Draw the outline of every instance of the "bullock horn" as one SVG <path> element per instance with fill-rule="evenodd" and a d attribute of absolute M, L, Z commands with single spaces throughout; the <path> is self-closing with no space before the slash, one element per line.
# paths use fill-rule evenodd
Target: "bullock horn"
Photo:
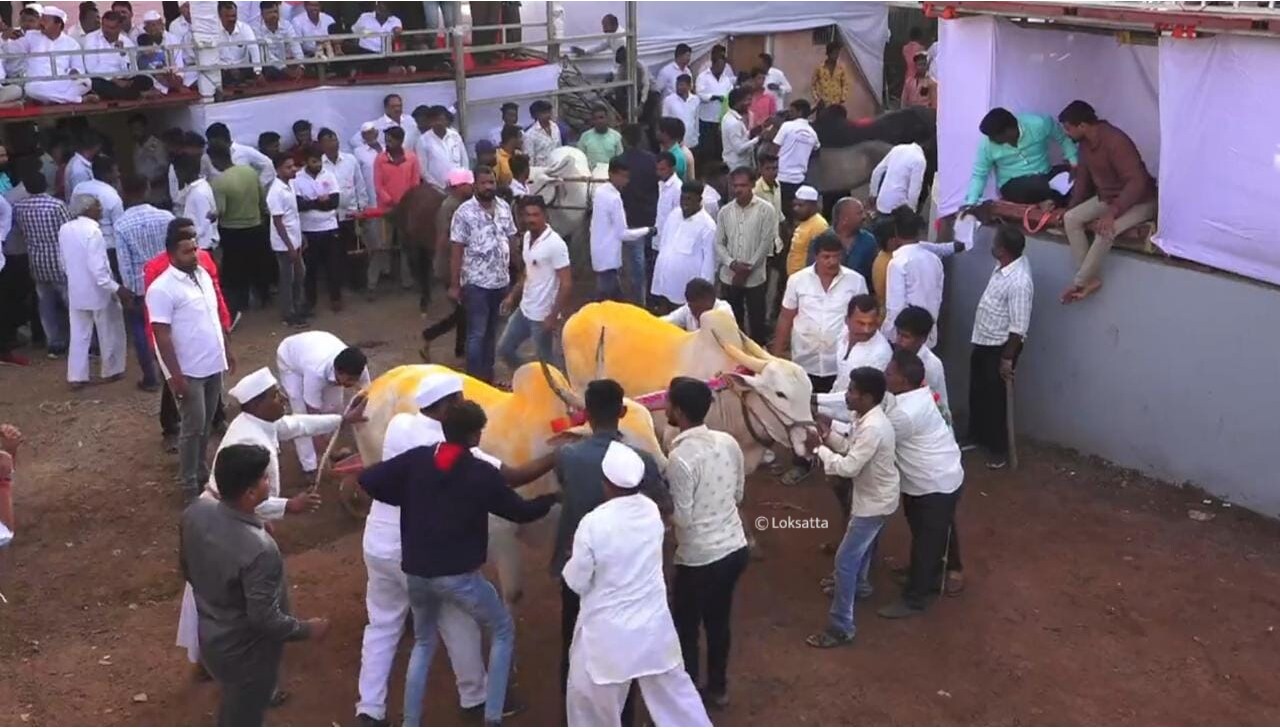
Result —
<path fill-rule="evenodd" d="M 606 329 L 602 326 L 598 342 L 596 354 L 595 379 L 599 380 L 605 378 L 605 341 Z"/>
<path fill-rule="evenodd" d="M 549 387 L 556 396 L 571 410 L 581 411 L 585 409 L 585 401 L 570 390 L 567 390 L 559 384 L 551 373 L 550 368 L 545 360 L 540 360 L 539 364 L 544 377 Z"/>
<path fill-rule="evenodd" d="M 768 360 L 757 356 L 753 356 L 747 353 L 741 348 L 727 343 L 720 337 L 718 333 L 712 330 L 713 335 L 717 343 L 727 354 L 741 365 L 756 373 L 760 373 L 769 362 Z"/>

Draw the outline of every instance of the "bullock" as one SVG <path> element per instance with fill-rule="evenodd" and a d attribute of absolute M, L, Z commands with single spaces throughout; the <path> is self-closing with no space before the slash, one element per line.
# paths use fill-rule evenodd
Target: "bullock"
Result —
<path fill-rule="evenodd" d="M 548 206 L 548 221 L 552 228 L 564 238 L 571 250 L 571 259 L 575 261 L 589 261 L 588 240 L 584 226 L 594 184 L 607 182 L 607 166 L 604 173 L 593 172 L 584 153 L 575 147 L 563 146 L 552 151 L 548 166 L 530 168 L 529 193 L 542 197 Z"/>
<path fill-rule="evenodd" d="M 756 469 L 766 449 L 775 443 L 787 444 L 798 456 L 804 453 L 805 429 L 813 424 L 811 409 L 812 384 L 804 370 L 793 362 L 775 357 L 742 334 L 731 314 L 715 309 L 702 314 L 700 330 L 690 333 L 630 304 L 605 302 L 588 304 L 568 319 L 563 328 L 563 345 L 570 382 L 576 387 L 601 376 L 619 381 L 630 398 L 665 390 L 674 376 L 686 376 L 706 381 L 723 378 L 729 386 L 716 394 L 716 402 L 706 419 L 709 427 L 731 433 L 743 448 L 748 473 Z"/>
<path fill-rule="evenodd" d="M 356 425 L 354 431 L 361 462 L 367 464 L 379 462 L 387 426 L 395 414 L 417 412 L 414 395 L 421 380 L 430 374 L 445 373 L 456 374 L 464 379 L 463 396 L 480 404 L 489 419 L 480 444 L 484 450 L 508 464 L 519 465 L 547 454 L 553 448 L 548 442 L 555 433 L 556 423 L 564 422 L 585 408 L 583 400 L 555 368 L 527 363 L 514 374 L 511 392 L 505 392 L 441 365 L 405 365 L 391 370 L 375 379 L 367 389 L 366 422 Z M 522 590 L 516 524 L 491 516 L 490 523 L 490 554 L 497 569 L 504 597 L 509 602 L 517 600 Z M 627 412 L 620 424 L 623 440 L 636 449 L 648 452 L 663 466 L 665 459 L 655 433 L 652 416 L 648 410 L 632 401 L 626 401 Z M 529 497 L 554 491 L 558 486 L 552 473 L 519 491 Z M 569 431 L 585 435 L 586 425 Z"/>

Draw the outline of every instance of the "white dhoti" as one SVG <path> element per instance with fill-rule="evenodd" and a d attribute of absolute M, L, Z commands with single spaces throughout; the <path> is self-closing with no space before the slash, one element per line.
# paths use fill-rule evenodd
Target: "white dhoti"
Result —
<path fill-rule="evenodd" d="M 84 95 L 88 94 L 91 88 L 91 81 L 87 78 L 75 78 L 65 80 L 33 81 L 25 85 L 26 96 L 33 100 L 44 103 L 81 103 Z"/>
<path fill-rule="evenodd" d="M 70 333 L 67 370 L 67 381 L 72 382 L 88 382 L 90 378 L 89 351 L 95 329 L 97 330 L 100 354 L 100 375 L 105 378 L 121 374 L 125 371 L 126 338 L 122 307 L 118 299 L 113 298 L 105 308 L 97 310 L 70 309 L 69 313 Z"/>
<path fill-rule="evenodd" d="M 278 361 L 279 385 L 288 397 L 291 412 L 296 415 L 308 414 L 308 408 L 303 395 L 303 378 L 301 374 L 285 370 Z M 297 437 L 293 442 L 302 470 L 307 473 L 314 473 L 317 468 L 317 456 L 312 437 Z M 321 413 L 340 414 L 343 409 L 343 388 L 337 385 L 325 388 Z"/>
<path fill-rule="evenodd" d="M 365 552 L 364 558 L 368 574 L 366 604 L 369 618 L 363 637 L 359 681 L 359 699 L 355 712 L 379 719 L 386 718 L 387 687 L 397 647 L 403 633 L 410 606 L 406 577 L 401 568 L 400 560 L 375 556 Z M 456 679 L 460 704 L 464 709 L 484 704 L 486 696 L 486 672 L 482 649 L 482 630 L 474 619 L 455 605 L 447 603 L 442 606 L 438 615 L 438 631 L 443 641 Z"/>
<path fill-rule="evenodd" d="M 198 614 L 195 602 L 193 589 L 190 583 L 184 583 L 184 590 L 180 610 L 176 641 L 176 645 L 186 650 L 189 662 L 194 664 L 200 662 L 200 652 L 198 632 Z"/>
<path fill-rule="evenodd" d="M 620 726 L 622 710 L 632 681 L 604 684 L 593 682 L 585 667 L 586 661 L 578 653 L 577 634 L 571 650 L 566 699 L 567 726 Z M 665 672 L 635 678 L 651 718 L 655 726 L 712 726 L 699 693 L 681 664 Z"/>

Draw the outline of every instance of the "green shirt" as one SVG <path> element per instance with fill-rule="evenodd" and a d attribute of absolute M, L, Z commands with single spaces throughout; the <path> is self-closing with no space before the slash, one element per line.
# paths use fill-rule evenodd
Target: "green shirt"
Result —
<path fill-rule="evenodd" d="M 986 187 L 988 176 L 994 166 L 997 188 L 1002 187 L 1009 181 L 1020 177 L 1044 174 L 1050 172 L 1049 143 L 1051 139 L 1057 142 L 1067 160 L 1073 165 L 1077 163 L 1077 146 L 1051 116 L 1036 114 L 1019 114 L 1017 119 L 1019 130 L 1019 138 L 1016 146 L 995 143 L 983 135 L 981 140 L 965 204 L 977 204 L 981 199 Z"/>
<path fill-rule="evenodd" d="M 220 227 L 237 230 L 255 228 L 263 222 L 261 212 L 263 196 L 259 175 L 254 169 L 246 165 L 233 165 L 210 182 L 216 200 Z"/>
<path fill-rule="evenodd" d="M 578 147 L 587 157 L 589 164 L 593 167 L 599 164 L 607 164 L 615 157 L 623 154 L 623 147 L 621 135 L 617 130 L 611 128 L 601 133 L 592 128 L 582 134 L 578 143 Z"/>

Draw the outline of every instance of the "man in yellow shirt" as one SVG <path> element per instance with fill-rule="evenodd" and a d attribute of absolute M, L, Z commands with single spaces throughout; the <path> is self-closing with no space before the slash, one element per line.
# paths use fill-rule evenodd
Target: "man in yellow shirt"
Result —
<path fill-rule="evenodd" d="M 510 186 L 513 177 L 510 167 L 511 157 L 522 152 L 523 146 L 522 131 L 518 126 L 510 125 L 503 128 L 501 135 L 501 144 L 496 153 L 495 177 L 498 186 Z"/>
<path fill-rule="evenodd" d="M 838 42 L 834 41 L 827 44 L 825 62 L 814 70 L 811 82 L 811 95 L 815 104 L 818 108 L 845 103 L 847 92 L 849 86 L 844 69 L 838 63 L 842 45 Z"/>
<path fill-rule="evenodd" d="M 797 189 L 793 206 L 796 223 L 786 262 L 786 271 L 788 277 L 806 267 L 809 248 L 813 239 L 829 228 L 829 224 L 819 212 L 820 204 L 820 196 L 814 187 L 806 185 Z"/>

